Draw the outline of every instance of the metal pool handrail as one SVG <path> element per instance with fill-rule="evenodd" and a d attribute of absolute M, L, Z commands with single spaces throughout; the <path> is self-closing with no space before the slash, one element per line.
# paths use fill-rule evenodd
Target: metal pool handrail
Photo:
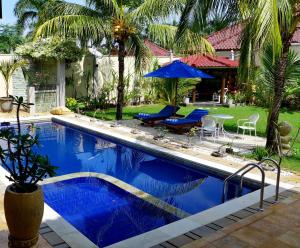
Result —
<path fill-rule="evenodd" d="M 240 172 L 244 172 L 241 175 L 241 179 L 240 186 L 242 186 L 242 180 L 245 174 L 251 171 L 252 169 L 257 168 L 261 173 L 261 184 L 260 199 L 260 203 L 259 207 L 262 212 L 263 208 L 263 203 L 264 193 L 265 177 L 265 173 L 263 169 L 261 168 L 260 164 L 253 163 L 249 163 L 238 170 L 234 173 L 229 176 L 224 180 L 223 197 L 223 202 L 227 201 L 226 200 L 227 190 L 228 181 L 239 174 Z"/>
<path fill-rule="evenodd" d="M 277 170 L 276 184 L 275 193 L 275 202 L 277 202 L 279 197 L 279 190 L 280 178 L 281 170 L 281 166 L 280 166 L 282 158 L 280 157 L 279 161 L 273 160 L 275 159 L 267 158 L 263 158 L 258 164 L 258 165 L 262 165 L 264 162 L 268 161 L 272 162 L 275 166 Z"/>

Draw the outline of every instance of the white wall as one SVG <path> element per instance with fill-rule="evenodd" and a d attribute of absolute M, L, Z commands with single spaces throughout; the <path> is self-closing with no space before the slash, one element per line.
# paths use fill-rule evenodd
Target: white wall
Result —
<path fill-rule="evenodd" d="M 110 82 L 111 81 L 113 77 L 113 73 L 117 75 L 118 75 L 118 57 L 116 56 L 103 56 L 101 59 L 97 59 L 96 63 L 98 64 L 98 71 L 97 75 L 98 81 L 98 85 L 96 89 L 100 90 L 104 83 L 106 82 Z M 130 83 L 129 90 L 133 89 L 134 85 L 135 73 L 135 61 L 134 57 L 130 56 L 131 57 L 125 57 L 125 78 L 128 77 L 130 78 Z M 163 65 L 170 62 L 170 58 L 168 57 L 157 57 L 153 59 L 157 59 L 159 65 Z M 151 71 L 147 70 L 146 69 L 145 74 Z M 179 58 L 174 58 L 174 60 L 178 59 Z"/>

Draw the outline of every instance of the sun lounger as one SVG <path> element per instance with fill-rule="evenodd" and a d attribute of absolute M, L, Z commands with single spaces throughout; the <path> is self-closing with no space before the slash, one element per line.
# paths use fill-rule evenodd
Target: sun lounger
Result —
<path fill-rule="evenodd" d="M 135 119 L 138 119 L 142 121 L 142 122 L 152 126 L 158 121 L 164 120 L 171 117 L 176 115 L 176 113 L 180 108 L 177 106 L 167 105 L 158 113 L 152 114 L 140 113 L 134 116 Z"/>
<path fill-rule="evenodd" d="M 159 123 L 165 126 L 169 129 L 177 133 L 183 133 L 189 131 L 189 129 L 190 129 L 195 126 L 201 126 L 201 120 L 203 116 L 208 115 L 208 110 L 196 109 L 189 114 L 189 115 L 184 118 L 174 119 L 167 119 L 163 121 L 162 121 Z"/>

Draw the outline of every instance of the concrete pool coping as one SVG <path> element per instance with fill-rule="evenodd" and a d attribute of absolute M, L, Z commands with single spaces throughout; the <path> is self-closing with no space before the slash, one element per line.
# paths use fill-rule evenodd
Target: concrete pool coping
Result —
<path fill-rule="evenodd" d="M 108 247 L 150 247 L 161 243 L 165 241 L 202 226 L 233 213 L 258 202 L 260 191 L 256 191 L 214 207 L 199 213 L 145 233 L 114 244 Z M 181 152 L 175 151 L 129 137 L 123 137 L 118 133 L 105 129 L 99 125 L 97 127 L 89 125 L 87 121 L 64 117 L 52 117 L 52 121 L 60 123 L 94 134 L 99 135 L 110 140 L 137 148 L 158 156 L 162 156 L 167 159 L 172 159 L 185 165 L 197 168 L 201 167 L 211 172 L 218 173 L 224 176 L 232 173 L 236 171 L 234 168 L 217 163 L 201 159 L 185 154 Z M 44 221 L 65 241 L 72 247 L 76 248 L 91 247 L 98 247 L 94 244 L 46 204 L 45 209 Z M 265 187 L 265 200 L 275 194 L 275 181 L 267 178 L 266 183 L 270 185 Z M 261 178 L 254 174 L 250 173 L 246 175 L 246 179 L 256 182 Z M 280 192 L 293 188 L 292 184 L 280 183 Z M 1 172 L 1 181 L 8 181 Z M 1 167 L 2 170 L 6 171 Z"/>

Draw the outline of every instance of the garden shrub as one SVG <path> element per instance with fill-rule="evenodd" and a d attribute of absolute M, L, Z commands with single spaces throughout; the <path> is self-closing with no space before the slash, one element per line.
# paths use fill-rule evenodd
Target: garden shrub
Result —
<path fill-rule="evenodd" d="M 66 98 L 66 107 L 75 112 L 76 111 L 81 110 L 86 108 L 86 104 L 83 102 L 79 100 L 77 100 L 74 98 Z"/>

